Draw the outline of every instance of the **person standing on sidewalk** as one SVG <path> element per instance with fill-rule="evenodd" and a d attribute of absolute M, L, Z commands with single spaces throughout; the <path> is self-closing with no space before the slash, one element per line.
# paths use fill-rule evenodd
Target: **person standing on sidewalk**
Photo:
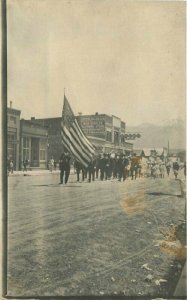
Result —
<path fill-rule="evenodd" d="M 56 160 L 54 160 L 54 169 L 56 172 L 56 168 L 57 164 Z"/>
<path fill-rule="evenodd" d="M 64 182 L 63 183 L 64 176 L 65 174 L 65 184 L 67 184 L 69 178 L 70 170 L 70 160 L 71 158 L 68 152 L 66 150 L 63 154 L 62 152 L 59 162 L 60 176 L 60 183 L 58 184 L 63 184 Z"/>
<path fill-rule="evenodd" d="M 54 161 L 53 156 L 52 156 L 49 162 L 49 169 L 51 173 L 52 173 L 52 172 L 54 168 Z"/>
<path fill-rule="evenodd" d="M 27 171 L 28 163 L 28 159 L 25 159 L 23 162 L 23 171 Z"/>
<path fill-rule="evenodd" d="M 10 162 L 10 170 L 11 174 L 13 174 L 14 168 L 14 164 L 12 159 Z"/>

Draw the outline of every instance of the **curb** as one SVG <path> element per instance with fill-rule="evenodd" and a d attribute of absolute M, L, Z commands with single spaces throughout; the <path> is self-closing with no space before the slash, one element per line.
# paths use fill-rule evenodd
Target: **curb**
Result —
<path fill-rule="evenodd" d="M 58 172 L 51 172 L 53 173 L 47 172 L 37 172 L 33 171 L 35 172 L 29 171 L 31 172 L 24 172 L 16 173 L 14 172 L 13 174 L 9 174 L 8 177 L 24 176 L 32 176 L 47 175 L 55 175 L 60 173 L 60 171 Z"/>
<path fill-rule="evenodd" d="M 40 171 L 30 171 L 24 172 L 20 171 L 16 171 L 12 174 L 10 174 L 7 176 L 8 178 L 12 177 L 21 176 L 35 176 L 50 175 L 50 176 L 53 175 L 58 175 L 60 174 L 60 170 L 55 171 L 51 172 L 47 170 L 42 171 L 44 172 Z M 74 174 L 74 173 L 73 169 L 71 172 L 70 170 L 70 175 Z"/>

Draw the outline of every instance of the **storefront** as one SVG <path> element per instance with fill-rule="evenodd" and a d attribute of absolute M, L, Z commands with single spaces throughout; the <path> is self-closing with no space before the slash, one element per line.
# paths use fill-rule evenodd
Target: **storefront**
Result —
<path fill-rule="evenodd" d="M 20 150 L 21 148 L 20 155 L 20 169 L 24 168 L 23 167 L 23 163 L 24 159 L 29 161 L 29 166 L 32 170 L 32 168 L 37 168 L 46 169 L 47 167 L 47 163 L 48 159 L 47 155 L 48 141 L 48 136 L 47 129 L 42 126 L 35 124 L 31 121 L 21 120 L 21 133 Z"/>
<path fill-rule="evenodd" d="M 18 170 L 19 166 L 19 149 L 20 129 L 20 115 L 21 111 L 10 107 L 11 108 L 7 108 L 7 158 L 8 160 L 12 160 L 14 165 L 14 170 Z"/>

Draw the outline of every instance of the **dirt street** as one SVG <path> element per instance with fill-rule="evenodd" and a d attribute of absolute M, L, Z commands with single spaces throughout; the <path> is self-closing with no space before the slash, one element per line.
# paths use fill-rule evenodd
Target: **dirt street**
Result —
<path fill-rule="evenodd" d="M 131 296 L 136 295 L 167 296 L 172 294 L 185 259 L 185 245 L 182 222 L 185 216 L 185 199 L 181 196 L 180 181 L 172 179 L 145 179 L 129 180 L 125 182 L 109 181 L 102 181 L 76 183 L 75 175 L 71 175 L 69 182 L 66 186 L 58 185 L 59 175 L 48 174 L 39 176 L 21 176 L 9 177 L 8 222 L 8 296 L 42 296 L 85 295 L 122 295 Z"/>

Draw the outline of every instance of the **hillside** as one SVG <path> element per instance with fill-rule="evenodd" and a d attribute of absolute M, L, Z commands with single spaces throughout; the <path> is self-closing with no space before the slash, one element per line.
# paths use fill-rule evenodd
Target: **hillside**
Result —
<path fill-rule="evenodd" d="M 179 120 L 174 120 L 173 122 L 167 123 L 163 125 L 156 125 L 148 123 L 144 123 L 138 126 L 131 126 L 126 128 L 127 133 L 128 132 L 140 132 L 142 137 L 133 141 L 132 141 L 134 145 L 134 148 L 140 148 L 159 147 L 167 147 L 169 142 L 170 149 L 180 149 L 182 150 L 186 148 L 186 141 L 185 139 L 186 135 L 185 128 L 185 124 L 183 121 Z"/>

